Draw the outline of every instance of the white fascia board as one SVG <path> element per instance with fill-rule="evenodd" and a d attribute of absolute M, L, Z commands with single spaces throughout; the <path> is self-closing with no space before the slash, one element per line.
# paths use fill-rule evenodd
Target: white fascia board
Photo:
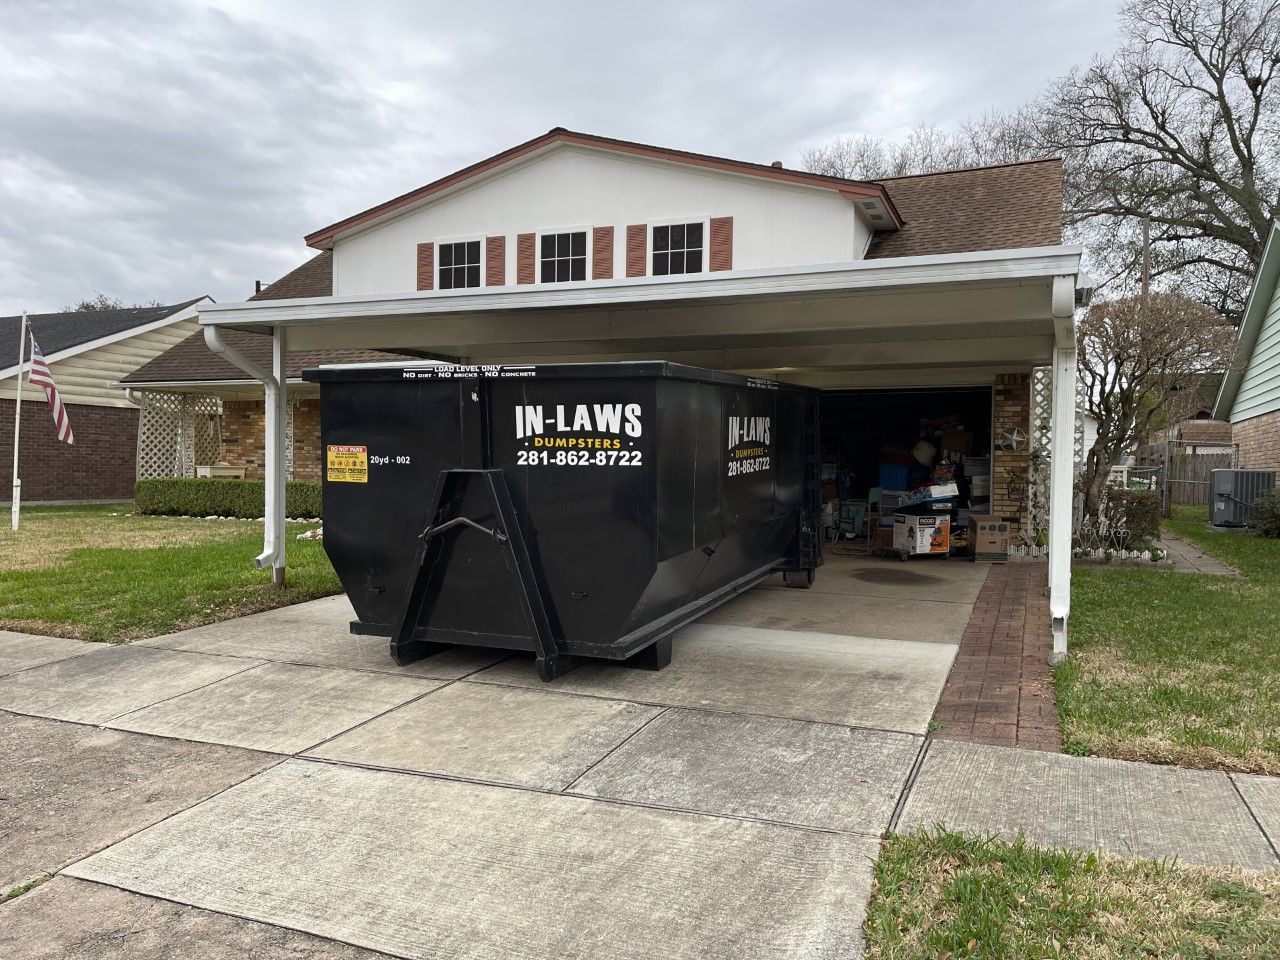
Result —
<path fill-rule="evenodd" d="M 1264 319 L 1280 278 L 1280 220 L 1275 220 L 1272 224 L 1242 317 L 1239 329 L 1236 363 L 1229 368 L 1223 379 L 1213 410 L 1214 419 L 1230 420 L 1231 415 L 1247 363 L 1259 338 Z"/>
<path fill-rule="evenodd" d="M 155 381 L 122 383 L 118 381 L 112 385 L 123 390 L 136 390 L 158 392 L 162 392 L 166 389 L 183 388 L 198 388 L 202 387 L 213 388 L 222 387 L 261 386 L 261 381 L 249 379 L 220 380 Z M 300 378 L 288 378 L 286 382 L 292 384 L 300 384 L 306 382 Z"/>
<path fill-rule="evenodd" d="M 206 302 L 214 303 L 211 297 L 206 296 L 179 311 L 148 323 L 67 348 L 45 356 L 46 363 L 51 365 L 57 362 L 97 348 L 126 340 L 138 335 L 189 319 L 197 319 L 201 305 Z M 16 374 L 19 365 L 15 364 L 0 370 L 0 380 Z"/>
<path fill-rule="evenodd" d="M 676 304 L 689 301 L 833 294 L 890 288 L 1000 281 L 1010 282 L 1043 280 L 1079 274 L 1081 247 L 1053 246 L 920 257 L 889 258 L 833 264 L 707 274 L 695 279 L 652 277 L 577 282 L 572 284 L 490 287 L 387 295 L 383 294 L 215 304 L 200 309 L 200 322 L 205 325 L 268 326 L 442 314 L 582 307 Z"/>

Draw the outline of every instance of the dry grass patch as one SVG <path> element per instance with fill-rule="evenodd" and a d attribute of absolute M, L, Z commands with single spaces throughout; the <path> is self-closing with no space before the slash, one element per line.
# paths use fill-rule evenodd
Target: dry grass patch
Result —
<path fill-rule="evenodd" d="M 961 958 L 1077 958 L 1081 960 L 1122 960 L 1126 958 L 1275 958 L 1280 952 L 1280 873 L 1252 873 L 1233 869 L 1182 867 L 1169 863 L 1043 849 L 1028 843 L 975 838 L 941 830 L 887 838 L 876 867 L 875 886 L 864 928 L 868 957 L 883 960 L 957 960 Z"/>
<path fill-rule="evenodd" d="M 243 521 L 206 521 L 189 518 L 137 516 L 131 513 L 129 505 L 113 505 L 108 507 L 28 508 L 23 511 L 20 531 L 14 533 L 6 523 L 0 531 L 0 569 L 9 571 L 42 569 L 65 563 L 71 551 L 87 546 L 126 549 L 143 549 L 156 546 L 191 546 L 227 539 L 229 523 L 236 523 L 235 533 L 243 533 L 250 523 Z"/>

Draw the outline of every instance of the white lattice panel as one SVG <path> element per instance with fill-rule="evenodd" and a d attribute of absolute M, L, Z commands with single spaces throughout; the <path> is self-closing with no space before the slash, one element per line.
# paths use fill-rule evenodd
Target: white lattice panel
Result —
<path fill-rule="evenodd" d="M 141 394 L 137 448 L 137 477 L 194 477 L 196 463 L 215 463 L 221 456 L 221 402 L 217 397 L 198 395 L 145 392 Z"/>

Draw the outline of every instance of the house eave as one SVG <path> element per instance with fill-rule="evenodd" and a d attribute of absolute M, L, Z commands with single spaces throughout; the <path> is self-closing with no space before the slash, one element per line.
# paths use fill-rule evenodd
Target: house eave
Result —
<path fill-rule="evenodd" d="M 1272 224 L 1240 323 L 1236 361 L 1223 378 L 1213 409 L 1213 418 L 1230 421 L 1234 405 L 1244 374 L 1242 363 L 1246 363 L 1256 346 L 1267 309 L 1280 279 L 1280 220 L 1275 220 Z"/>
<path fill-rule="evenodd" d="M 694 279 L 651 277 L 578 282 L 572 285 L 509 286 L 448 291 L 435 291 L 212 304 L 200 310 L 200 323 L 231 326 L 247 329 L 375 318 L 390 319 L 423 315 L 603 307 L 675 305 L 684 302 L 732 302 L 748 298 L 787 298 L 857 291 L 993 281 L 1033 281 L 1080 274 L 1081 247 L 1066 245 L 926 256 L 879 259 L 777 269 L 726 272 Z"/>

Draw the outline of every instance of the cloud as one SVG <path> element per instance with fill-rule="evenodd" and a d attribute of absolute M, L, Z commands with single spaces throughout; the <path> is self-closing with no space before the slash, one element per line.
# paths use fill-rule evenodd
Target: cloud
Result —
<path fill-rule="evenodd" d="M 986 108 L 1021 103 L 1049 78 L 1112 43 L 1115 2 L 1047 3 L 786 4 L 655 2 L 624 7 L 588 2 L 463 4 L 298 2 L 99 2 L 4 4 L 0 21 L 0 314 L 56 308 L 99 290 L 131 301 L 179 301 L 207 292 L 220 300 L 243 299 L 256 279 L 272 280 L 306 258 L 303 234 L 558 125 L 749 160 L 796 162 L 802 146 L 854 130 L 894 137 L 922 120 L 944 125 Z"/>

